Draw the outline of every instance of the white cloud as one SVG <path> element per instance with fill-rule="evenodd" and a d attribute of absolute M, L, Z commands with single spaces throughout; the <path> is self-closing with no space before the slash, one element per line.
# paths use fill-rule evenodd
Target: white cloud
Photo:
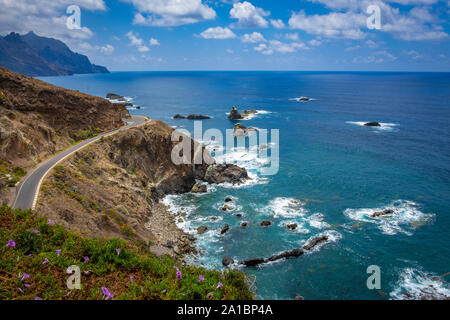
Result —
<path fill-rule="evenodd" d="M 319 46 L 323 43 L 321 41 L 314 39 L 313 39 L 309 41 L 309 44 L 312 46 Z"/>
<path fill-rule="evenodd" d="M 273 53 L 278 52 L 284 54 L 288 53 L 292 53 L 302 49 L 308 49 L 308 47 L 304 45 L 305 44 L 300 42 L 286 43 L 282 42 L 278 40 L 271 40 L 268 44 L 264 43 L 259 44 L 257 47 L 254 47 L 254 50 L 260 52 L 265 55 L 272 55 Z"/>
<path fill-rule="evenodd" d="M 287 33 L 286 35 L 285 33 L 285 38 L 289 40 L 296 41 L 300 40 L 299 39 L 299 34 L 297 33 Z"/>
<path fill-rule="evenodd" d="M 285 28 L 285 24 L 284 23 L 281 19 L 276 19 L 278 20 L 271 19 L 270 21 L 271 25 L 277 29 L 281 29 Z"/>
<path fill-rule="evenodd" d="M 158 40 L 154 38 L 151 38 L 149 41 L 150 46 L 159 46 L 160 44 Z"/>
<path fill-rule="evenodd" d="M 228 28 L 216 27 L 214 28 L 210 28 L 202 32 L 202 33 L 199 35 L 205 39 L 228 39 L 235 38 L 236 36 L 233 32 L 233 31 Z"/>
<path fill-rule="evenodd" d="M 147 52 L 151 50 L 144 44 L 144 42 L 142 38 L 139 38 L 139 34 L 135 34 L 131 31 L 129 31 L 126 35 L 130 41 L 130 45 L 133 46 L 135 46 L 139 52 Z"/>
<path fill-rule="evenodd" d="M 424 57 L 423 55 L 414 50 L 409 50 L 411 51 L 406 51 L 403 53 L 411 57 L 411 59 L 416 60 L 423 59 Z"/>
<path fill-rule="evenodd" d="M 245 34 L 241 37 L 241 41 L 244 43 L 257 43 L 266 42 L 266 40 L 262 34 L 258 32 L 254 32 L 250 34 Z"/>
<path fill-rule="evenodd" d="M 107 55 L 109 55 L 113 53 L 114 51 L 114 47 L 112 45 L 108 44 L 105 44 L 107 45 L 101 47 L 100 50 L 103 53 Z"/>
<path fill-rule="evenodd" d="M 249 2 L 245 1 L 241 3 L 234 3 L 230 13 L 231 18 L 238 19 L 238 22 L 233 24 L 232 27 L 245 28 L 267 28 L 269 24 L 267 20 L 263 17 L 269 16 L 271 12 L 267 12 L 260 8 L 256 7 Z"/>
<path fill-rule="evenodd" d="M 134 24 L 163 27 L 176 26 L 195 23 L 201 21 L 215 19 L 216 13 L 212 8 L 206 5 L 200 0 L 123 0 L 132 3 L 139 11 L 134 18 Z"/>
<path fill-rule="evenodd" d="M 230 54 L 234 54 L 234 51 L 230 49 L 227 49 L 226 52 Z"/>
<path fill-rule="evenodd" d="M 370 48 L 373 49 L 378 47 L 378 44 L 372 40 L 368 40 L 364 43 Z"/>
<path fill-rule="evenodd" d="M 307 32 L 311 34 L 324 36 L 332 38 L 363 39 L 366 35 L 361 29 L 365 27 L 367 18 L 364 15 L 351 12 L 342 13 L 334 12 L 324 15 L 306 15 L 304 11 L 301 11 L 297 13 L 293 13 L 289 21 L 290 28 L 299 29 Z"/>

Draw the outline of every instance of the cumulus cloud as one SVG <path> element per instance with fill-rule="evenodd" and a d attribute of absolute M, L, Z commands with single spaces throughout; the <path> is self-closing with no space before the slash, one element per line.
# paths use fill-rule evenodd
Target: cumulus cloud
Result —
<path fill-rule="evenodd" d="M 152 46 L 159 46 L 160 44 L 158 40 L 154 38 L 152 38 L 149 40 L 149 44 Z"/>
<path fill-rule="evenodd" d="M 135 34 L 131 31 L 129 31 L 126 35 L 129 40 L 130 40 L 130 44 L 131 46 L 135 46 L 139 52 L 147 52 L 151 50 L 144 44 L 144 42 L 142 38 L 139 38 L 139 34 Z"/>
<path fill-rule="evenodd" d="M 105 54 L 108 55 L 112 54 L 114 51 L 114 47 L 112 45 L 108 44 L 107 45 L 100 47 L 100 51 Z"/>
<path fill-rule="evenodd" d="M 268 28 L 269 23 L 264 17 L 270 16 L 270 12 L 264 11 L 263 9 L 255 7 L 254 5 L 247 1 L 243 1 L 245 2 L 234 3 L 230 13 L 231 18 L 238 19 L 238 22 L 232 24 L 233 27 L 242 28 Z"/>
<path fill-rule="evenodd" d="M 178 26 L 188 24 L 196 23 L 200 21 L 215 19 L 216 13 L 213 9 L 202 2 L 202 0 L 122 0 L 124 1 L 132 3 L 139 12 L 134 16 L 134 23 L 142 25 L 163 27 Z"/>
<path fill-rule="evenodd" d="M 273 27 L 277 29 L 281 29 L 285 28 L 285 26 L 284 22 L 280 19 L 275 19 L 277 20 L 271 19 L 270 22 Z"/>
<path fill-rule="evenodd" d="M 244 43 L 257 43 L 266 42 L 266 40 L 262 34 L 258 32 L 254 32 L 250 34 L 245 34 L 241 37 L 241 41 Z"/>
<path fill-rule="evenodd" d="M 69 5 L 77 5 L 86 10 L 105 10 L 106 6 L 103 0 L 42 0 L 38 1 L 32 0 L 0 0 L 0 29 L 3 35 L 10 32 L 25 33 L 29 31 L 33 31 L 39 35 L 56 38 L 70 44 L 74 45 L 92 37 L 93 33 L 90 29 L 83 25 L 83 16 L 81 16 L 81 29 L 68 29 L 66 24 L 67 20 L 66 10 Z"/>
<path fill-rule="evenodd" d="M 284 54 L 288 53 L 292 53 L 302 49 L 308 49 L 308 48 L 305 44 L 301 42 L 285 43 L 278 40 L 271 40 L 268 44 L 264 43 L 259 44 L 257 47 L 253 47 L 255 51 L 260 52 L 265 55 L 271 55 L 276 52 Z"/>
<path fill-rule="evenodd" d="M 220 40 L 235 38 L 236 36 L 233 32 L 233 31 L 228 28 L 216 27 L 214 28 L 210 28 L 204 31 L 200 34 L 201 37 L 205 39 L 222 39 Z"/>

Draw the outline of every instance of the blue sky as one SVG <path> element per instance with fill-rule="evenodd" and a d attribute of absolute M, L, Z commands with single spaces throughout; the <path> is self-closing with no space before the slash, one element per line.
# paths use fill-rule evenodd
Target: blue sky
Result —
<path fill-rule="evenodd" d="M 62 39 L 74 50 L 88 55 L 94 63 L 105 65 L 111 70 L 297 70 L 440 71 L 450 71 L 450 29 L 449 25 L 450 1 L 444 0 L 278 0 L 257 0 L 243 1 L 221 0 L 49 0 L 0 0 L 0 33 L 4 35 L 12 31 L 23 33 L 32 30 L 38 34 Z M 78 5 L 81 9 L 81 29 L 72 30 L 66 27 L 67 15 L 66 10 L 69 5 Z M 367 12 L 368 6 L 375 6 L 380 12 L 380 28 L 368 27 L 367 21 L 370 16 Z"/>

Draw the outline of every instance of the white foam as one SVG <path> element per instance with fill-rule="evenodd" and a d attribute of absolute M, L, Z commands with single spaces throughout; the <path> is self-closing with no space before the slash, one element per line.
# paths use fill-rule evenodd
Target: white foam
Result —
<path fill-rule="evenodd" d="M 300 217 L 305 215 L 307 211 L 304 207 L 305 203 L 304 203 L 293 198 L 277 197 L 269 202 L 269 206 L 265 209 L 272 213 L 274 218 L 277 218 L 281 217 L 285 218 Z"/>
<path fill-rule="evenodd" d="M 288 100 L 304 103 L 311 101 L 315 101 L 317 99 L 301 96 L 303 97 L 292 98 Z M 308 99 L 309 100 L 304 100 L 304 99 Z"/>
<path fill-rule="evenodd" d="M 380 124 L 379 128 L 378 126 L 368 127 L 369 128 L 375 129 L 381 131 L 396 131 L 399 129 L 395 128 L 399 126 L 399 124 L 393 123 L 380 123 Z M 352 121 L 348 121 L 345 123 L 366 127 L 365 124 L 369 122 L 370 121 L 356 121 L 358 122 Z"/>
<path fill-rule="evenodd" d="M 128 97 L 124 97 L 122 98 L 126 101 L 122 101 L 117 99 L 111 99 L 105 98 L 108 100 L 112 103 L 117 103 L 121 104 L 130 103 L 134 100 L 134 98 Z"/>
<path fill-rule="evenodd" d="M 369 223 L 377 224 L 378 228 L 385 234 L 390 235 L 394 235 L 398 233 L 403 233 L 407 235 L 412 235 L 411 231 L 422 224 L 429 222 L 434 216 L 434 214 L 426 214 L 418 209 L 418 204 L 414 202 L 406 200 L 396 200 L 386 206 L 377 208 L 346 209 L 343 214 L 353 220 Z M 389 209 L 393 209 L 394 213 L 373 218 L 370 216 L 376 212 L 383 211 Z"/>
<path fill-rule="evenodd" d="M 327 236 L 328 238 L 327 240 L 320 243 L 315 246 L 311 249 L 309 250 L 305 250 L 305 254 L 309 254 L 317 252 L 325 245 L 332 243 L 335 243 L 342 239 L 342 235 L 338 232 L 334 230 L 328 230 L 318 234 L 310 237 L 310 238 L 300 244 L 303 246 L 307 244 L 313 239 L 318 237 Z"/>
<path fill-rule="evenodd" d="M 401 273 L 395 289 L 390 294 L 391 298 L 397 300 L 432 300 L 437 299 L 442 300 L 446 300 L 450 298 L 450 286 L 445 280 L 434 275 L 427 274 L 419 270 L 411 268 L 406 268 Z"/>

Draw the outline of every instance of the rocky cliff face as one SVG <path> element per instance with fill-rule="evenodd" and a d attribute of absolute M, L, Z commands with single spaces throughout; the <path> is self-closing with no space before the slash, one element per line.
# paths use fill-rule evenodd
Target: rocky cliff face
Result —
<path fill-rule="evenodd" d="M 214 181 L 224 170 L 228 175 L 221 182 L 239 183 L 247 178 L 245 169 L 219 165 L 175 165 L 171 159 L 171 153 L 175 143 L 171 141 L 172 128 L 162 122 L 153 120 L 142 126 L 124 131 L 95 143 L 55 169 L 53 174 L 44 182 L 36 209 L 40 213 L 67 227 L 93 236 L 112 237 L 119 237 L 138 240 L 150 244 L 152 249 L 161 254 L 168 253 L 176 256 L 192 250 L 190 243 L 193 239 L 177 228 L 173 217 L 159 201 L 164 195 L 189 192 L 196 183 L 196 179 Z M 190 147 L 194 148 L 193 140 Z"/>
<path fill-rule="evenodd" d="M 0 160 L 5 169 L 0 171 L 3 180 L 8 179 L 8 168 L 17 167 L 28 168 L 36 164 L 40 161 L 66 148 L 76 141 L 84 139 L 103 131 L 108 131 L 118 128 L 124 124 L 122 118 L 130 116 L 124 105 L 111 103 L 105 99 L 100 98 L 54 86 L 44 82 L 12 72 L 0 66 Z M 1 193 L 5 190 L 0 190 L 0 198 L 2 198 Z"/>

